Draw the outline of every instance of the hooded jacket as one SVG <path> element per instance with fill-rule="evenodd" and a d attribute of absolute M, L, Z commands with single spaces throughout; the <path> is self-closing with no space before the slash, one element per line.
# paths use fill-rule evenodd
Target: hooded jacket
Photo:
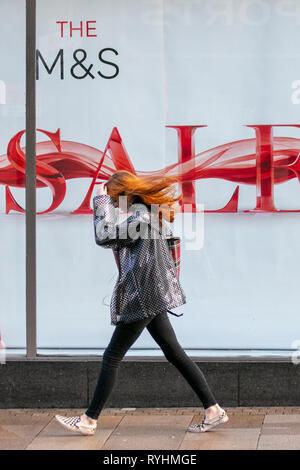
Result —
<path fill-rule="evenodd" d="M 119 224 L 118 212 L 110 195 L 106 194 L 93 197 L 93 215 L 95 240 L 98 245 L 104 248 L 110 248 L 118 251 L 119 265 L 119 276 L 113 290 L 110 305 L 111 324 L 116 325 L 122 322 L 129 323 L 142 319 L 155 316 L 164 310 L 179 316 L 168 310 L 186 303 L 186 296 L 178 279 L 175 264 L 169 249 L 166 238 L 174 235 L 164 220 L 162 226 L 153 222 L 149 206 L 139 202 L 132 204 L 128 211 L 133 213 L 124 221 Z"/>

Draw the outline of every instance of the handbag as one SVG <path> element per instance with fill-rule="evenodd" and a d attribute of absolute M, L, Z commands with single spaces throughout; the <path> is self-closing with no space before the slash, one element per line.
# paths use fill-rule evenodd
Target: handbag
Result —
<path fill-rule="evenodd" d="M 181 240 L 180 237 L 176 237 L 175 236 L 167 238 L 167 240 L 170 252 L 174 261 L 175 266 L 177 274 L 178 279 L 179 278 L 180 272 L 180 244 Z"/>
<path fill-rule="evenodd" d="M 174 236 L 167 238 L 168 246 L 174 262 L 177 274 L 178 279 L 179 278 L 180 272 L 180 244 L 181 240 L 180 237 L 177 237 Z M 167 312 L 172 314 L 173 315 L 178 317 L 184 315 L 182 314 L 175 314 L 177 313 L 170 311 L 172 310 L 167 310 Z"/>
<path fill-rule="evenodd" d="M 120 272 L 120 265 L 119 252 L 119 248 L 117 248 L 119 247 L 115 248 L 114 247 L 113 252 L 117 266 Z"/>

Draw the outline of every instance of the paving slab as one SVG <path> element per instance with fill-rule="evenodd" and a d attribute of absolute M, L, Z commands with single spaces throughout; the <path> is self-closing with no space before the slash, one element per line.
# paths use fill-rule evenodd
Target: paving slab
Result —
<path fill-rule="evenodd" d="M 220 427 L 226 424 L 224 424 L 215 429 L 204 433 L 192 433 L 188 432 L 184 438 L 179 448 L 181 450 L 256 450 L 260 433 L 260 428 L 244 429 L 235 428 L 225 429 Z"/>
<path fill-rule="evenodd" d="M 3 439 L 0 438 L 0 450 L 26 450 L 27 446 L 31 443 L 32 438 L 27 438 L 23 439 L 19 438 Z"/>
<path fill-rule="evenodd" d="M 137 449 L 156 450 L 160 450 L 165 449 L 170 450 L 179 448 L 187 428 L 193 417 L 192 415 L 170 415 L 166 416 L 160 415 L 146 415 L 134 416 L 125 416 L 115 431 L 106 442 L 102 448 L 104 450 L 122 450 L 129 449 L 133 450 Z"/>
<path fill-rule="evenodd" d="M 100 416 L 98 420 L 98 426 L 95 435 L 91 436 L 85 436 L 73 433 L 61 427 L 54 417 L 51 421 L 28 446 L 26 450 L 94 450 L 101 449 L 107 440 L 122 420 L 124 416 Z"/>
<path fill-rule="evenodd" d="M 0 425 L 34 425 L 39 424 L 44 426 L 49 423 L 52 418 L 53 414 L 51 413 L 30 412 L 22 411 L 17 412 L 13 411 L 6 411 L 0 410 Z"/>
<path fill-rule="evenodd" d="M 276 415 L 270 414 L 265 416 L 264 421 L 264 425 L 268 424 L 277 423 L 284 424 L 282 423 L 293 424 L 300 424 L 300 413 L 298 414 L 290 415 L 284 414 L 286 415 Z"/>
<path fill-rule="evenodd" d="M 0 429 L 0 450 L 6 450 L 25 449 L 35 437 L 35 436 L 39 434 L 44 427 L 45 427 L 46 423 L 32 424 L 8 424 L 1 422 Z"/>
<path fill-rule="evenodd" d="M 300 434 L 295 435 L 291 434 L 264 434 L 260 436 L 258 445 L 257 450 L 300 450 Z"/>

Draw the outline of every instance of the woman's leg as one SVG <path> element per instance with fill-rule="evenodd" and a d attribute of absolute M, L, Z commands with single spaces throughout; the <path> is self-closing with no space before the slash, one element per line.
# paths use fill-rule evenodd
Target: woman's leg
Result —
<path fill-rule="evenodd" d="M 88 409 L 85 414 L 87 416 L 95 420 L 97 419 L 115 384 L 117 377 L 120 362 L 128 350 L 140 335 L 144 328 L 153 318 L 147 318 L 127 324 L 120 324 L 116 326 L 110 342 L 104 352 L 102 359 L 102 366 L 94 394 Z"/>
<path fill-rule="evenodd" d="M 178 341 L 167 313 L 164 312 L 158 315 L 146 326 L 151 335 L 161 348 L 167 360 L 177 368 L 199 397 L 205 409 L 215 406 L 218 408 L 217 402 L 201 370 L 191 359 L 185 352 Z"/>

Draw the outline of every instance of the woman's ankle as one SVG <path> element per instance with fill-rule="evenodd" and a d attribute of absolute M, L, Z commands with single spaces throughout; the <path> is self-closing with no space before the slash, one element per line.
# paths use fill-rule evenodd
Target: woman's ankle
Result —
<path fill-rule="evenodd" d="M 222 409 L 217 402 L 215 405 L 210 406 L 210 407 L 205 409 L 205 417 L 210 418 L 211 418 L 219 414 L 222 410 Z"/>
<path fill-rule="evenodd" d="M 83 423 L 87 424 L 92 425 L 96 423 L 97 423 L 97 419 L 90 418 L 85 412 L 82 416 L 81 414 L 81 419 Z"/>

